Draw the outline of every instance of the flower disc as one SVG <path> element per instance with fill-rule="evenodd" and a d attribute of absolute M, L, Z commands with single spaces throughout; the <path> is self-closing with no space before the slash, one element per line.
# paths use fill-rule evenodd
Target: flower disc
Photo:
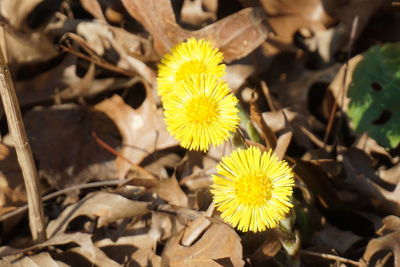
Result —
<path fill-rule="evenodd" d="M 198 74 L 209 74 L 214 75 L 219 78 L 225 74 L 225 66 L 222 62 L 223 58 L 223 54 L 213 47 L 211 43 L 203 39 L 197 40 L 193 38 L 189 38 L 187 42 L 181 43 L 172 48 L 171 52 L 163 57 L 158 67 L 158 74 L 157 81 L 159 94 L 163 100 L 173 91 L 177 84 L 188 76 Z"/>
<path fill-rule="evenodd" d="M 289 201 L 294 183 L 292 170 L 285 161 L 279 161 L 272 151 L 262 152 L 256 147 L 251 147 L 245 150 L 241 149 L 235 151 L 229 156 L 223 158 L 221 163 L 217 165 L 217 175 L 212 176 L 214 182 L 211 190 L 218 210 L 222 212 L 221 217 L 233 226 L 242 231 L 252 231 L 254 232 L 263 231 L 267 228 L 274 228 L 280 220 L 284 218 L 289 211 L 292 205 Z"/>
<path fill-rule="evenodd" d="M 167 128 L 172 135 L 180 141 L 182 147 L 192 150 L 200 150 L 204 151 L 208 150 L 210 144 L 215 146 L 220 144 L 230 136 L 231 132 L 235 131 L 239 122 L 238 111 L 236 107 L 238 100 L 230 91 L 226 83 L 212 75 L 201 74 L 189 76 L 176 86 L 176 88 L 169 98 L 164 104 L 165 112 L 164 111 Z"/>

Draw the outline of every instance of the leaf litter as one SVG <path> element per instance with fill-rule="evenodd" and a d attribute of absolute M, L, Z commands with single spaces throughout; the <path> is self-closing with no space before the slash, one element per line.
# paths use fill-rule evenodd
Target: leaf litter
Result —
<path fill-rule="evenodd" d="M 308 266 L 400 266 L 399 222 L 400 210 L 400 147 L 383 148 L 378 137 L 354 131 L 348 113 L 355 69 L 372 45 L 399 42 L 395 27 L 376 28 L 390 20 L 396 26 L 400 21 L 395 3 L 380 0 L 368 1 L 342 1 L 302 0 L 295 4 L 291 1 L 238 0 L 234 1 L 199 0 L 192 1 L 82 0 L 78 1 L 4 0 L 0 2 L 0 44 L 10 68 L 41 181 L 41 196 L 51 196 L 44 201 L 48 240 L 39 244 L 31 244 L 26 210 L 26 196 L 21 173 L 2 107 L 0 113 L 0 266 Z M 292 238 L 271 229 L 261 233 L 242 233 L 223 223 L 213 204 L 209 188 L 216 164 L 235 147 L 235 141 L 227 142 L 204 153 L 183 150 L 167 132 L 156 87 L 157 63 L 174 45 L 190 37 L 209 39 L 224 55 L 227 71 L 225 79 L 240 101 L 243 113 L 240 138 L 263 149 L 272 147 L 280 157 L 293 164 L 296 178 L 294 209 L 296 220 L 292 223 Z M 298 246 L 288 248 L 287 238 L 296 240 Z M 371 88 L 378 92 L 381 88 L 372 83 Z M 354 30 L 355 16 L 359 21 Z"/>

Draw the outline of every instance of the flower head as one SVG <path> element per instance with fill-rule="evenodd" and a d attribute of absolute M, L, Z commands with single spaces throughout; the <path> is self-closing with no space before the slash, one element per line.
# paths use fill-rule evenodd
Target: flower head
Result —
<path fill-rule="evenodd" d="M 223 58 L 223 54 L 213 47 L 211 43 L 203 39 L 197 40 L 194 38 L 190 38 L 185 42 L 179 44 L 172 48 L 171 52 L 163 57 L 158 67 L 158 75 L 157 79 L 158 89 L 158 93 L 163 99 L 173 91 L 177 84 L 188 76 L 195 74 L 211 74 L 216 76 L 219 78 L 223 76 L 225 72 L 225 66 L 222 62 Z"/>
<path fill-rule="evenodd" d="M 223 158 L 221 163 L 217 165 L 217 169 L 218 175 L 212 176 L 214 182 L 211 189 L 218 210 L 222 212 L 221 217 L 233 226 L 242 231 L 263 231 L 267 228 L 274 228 L 280 220 L 284 218 L 289 211 L 292 205 L 289 201 L 294 183 L 292 170 L 285 161 L 279 161 L 272 151 L 262 152 L 256 147 L 251 147 L 244 150 L 240 149 L 235 151 L 229 156 Z"/>
<path fill-rule="evenodd" d="M 180 83 L 176 85 L 174 92 L 164 104 L 164 112 L 167 128 L 174 137 L 179 140 L 182 147 L 192 150 L 200 150 L 204 151 L 208 150 L 210 144 L 215 146 L 220 144 L 229 137 L 231 132 L 235 131 L 239 122 L 238 111 L 236 107 L 238 100 L 230 91 L 226 83 L 212 75 L 201 74 L 189 76 Z"/>

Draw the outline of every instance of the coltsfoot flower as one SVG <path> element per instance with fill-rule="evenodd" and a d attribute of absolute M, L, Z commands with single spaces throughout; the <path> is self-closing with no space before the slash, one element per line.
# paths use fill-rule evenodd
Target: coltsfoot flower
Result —
<path fill-rule="evenodd" d="M 203 39 L 197 40 L 194 38 L 190 38 L 185 42 L 181 43 L 172 48 L 169 54 L 167 54 L 162 58 L 158 68 L 157 85 L 158 83 L 158 93 L 161 97 L 163 101 L 176 86 L 180 81 L 184 80 L 187 76 L 195 74 L 212 74 L 219 78 L 224 75 L 226 66 L 222 64 L 223 58 L 223 54 L 213 47 L 211 43 Z"/>
<path fill-rule="evenodd" d="M 267 152 L 261 152 L 259 148 L 253 146 L 246 149 L 239 149 L 235 151 L 229 156 L 223 157 L 222 161 L 217 166 L 217 175 L 212 175 L 213 181 L 212 190 L 214 201 L 224 220 L 233 226 L 244 232 L 248 231 L 257 232 L 276 227 L 278 222 L 285 217 L 293 205 L 289 201 L 294 183 L 292 168 L 284 161 L 279 161 L 277 157 L 273 154 L 271 149 Z"/>
<path fill-rule="evenodd" d="M 168 130 L 176 139 L 180 141 L 181 146 L 190 150 L 198 150 L 207 151 L 210 145 L 218 145 L 230 137 L 231 133 L 235 131 L 239 123 L 238 109 L 236 107 L 238 100 L 229 90 L 227 83 L 213 75 L 201 74 L 189 76 L 176 86 L 168 101 L 164 102 L 164 115 Z"/>

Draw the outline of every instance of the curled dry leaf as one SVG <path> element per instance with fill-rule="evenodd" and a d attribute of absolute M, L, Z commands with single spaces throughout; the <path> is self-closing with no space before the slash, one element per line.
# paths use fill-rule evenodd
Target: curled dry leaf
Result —
<path fill-rule="evenodd" d="M 332 93 L 339 107 L 345 111 L 347 111 L 350 100 L 347 96 L 347 90 L 351 83 L 354 71 L 359 62 L 363 59 L 363 55 L 357 55 L 349 60 L 348 63 L 347 74 L 345 71 L 346 67 L 345 65 L 340 68 L 335 77 L 329 86 L 329 89 Z M 346 77 L 344 77 L 345 73 L 346 73 Z M 344 83 L 344 88 L 342 87 Z"/>
<path fill-rule="evenodd" d="M 188 203 L 188 198 L 179 185 L 174 175 L 172 177 L 165 180 L 147 179 L 133 179 L 127 184 L 137 186 L 142 186 L 146 187 L 148 191 L 155 193 L 160 197 L 172 205 L 180 206 L 183 207 L 187 207 L 189 202 Z"/>
<path fill-rule="evenodd" d="M 26 33 L 18 31 L 15 29 L 4 24 L 4 35 L 5 55 L 10 64 L 10 68 L 14 78 L 19 76 L 16 76 L 19 67 L 24 66 L 24 64 L 36 62 L 44 62 L 51 59 L 54 59 L 59 53 L 54 45 L 51 41 L 46 35 L 41 32 L 32 32 Z M 23 71 L 19 75 L 26 75 Z"/>
<path fill-rule="evenodd" d="M 370 165 L 370 161 L 366 155 L 362 151 L 352 148 L 343 154 L 343 161 L 344 169 L 347 175 L 346 182 L 352 185 L 354 189 L 355 189 L 371 201 L 371 203 L 375 208 L 388 214 L 400 215 L 400 186 L 398 183 L 392 192 L 388 190 L 378 184 L 379 178 L 374 173 L 374 171 Z"/>
<path fill-rule="evenodd" d="M 180 244 L 184 232 L 171 238 L 165 248 L 162 255 L 162 263 L 166 266 L 171 266 L 175 267 L 182 266 L 199 266 L 244 266 L 244 263 L 242 259 L 242 246 L 239 237 L 231 227 L 227 225 L 219 223 L 213 223 L 193 245 L 186 247 Z"/>
<path fill-rule="evenodd" d="M 326 13 L 321 0 L 300 0 L 295 5 L 289 0 L 262 0 L 261 3 L 266 13 L 269 17 L 268 21 L 276 35 L 270 37 L 264 46 L 267 54 L 272 55 L 283 50 L 290 50 L 294 51 L 296 49 L 293 43 L 293 36 L 300 28 L 305 28 L 314 33 L 326 30 L 335 20 Z"/>
<path fill-rule="evenodd" d="M 383 224 L 382 228 L 378 232 L 385 234 L 380 237 L 370 240 L 365 251 L 362 259 L 360 259 L 361 262 L 365 262 L 370 266 L 378 266 L 379 261 L 382 266 L 393 266 L 397 267 L 400 266 L 400 221 L 399 217 L 393 216 L 389 216 L 382 219 Z M 383 251 L 387 252 L 384 255 L 388 253 L 387 251 L 392 251 L 394 259 L 393 262 L 386 262 L 393 257 L 381 256 L 377 256 L 377 253 Z"/>
<path fill-rule="evenodd" d="M 129 218 L 146 214 L 148 211 L 147 207 L 149 203 L 131 200 L 116 194 L 101 192 L 96 192 L 98 193 L 91 194 L 78 202 L 66 208 L 57 219 L 54 220 L 49 223 L 46 231 L 48 236 L 51 237 L 59 233 L 63 233 L 68 226 L 69 222 L 79 216 L 94 216 L 99 217 L 98 226 L 100 227 L 122 218 Z"/>
<path fill-rule="evenodd" d="M 99 247 L 108 257 L 121 264 L 129 262 L 134 262 L 140 266 L 147 266 L 148 261 L 160 261 L 160 256 L 156 255 L 154 250 L 156 246 L 159 239 L 154 236 L 148 232 L 148 228 L 141 228 L 136 231 L 131 231 L 128 229 L 120 233 L 121 234 L 114 238 L 104 238 L 100 240 L 95 242 L 96 247 Z"/>
<path fill-rule="evenodd" d="M 154 47 L 160 56 L 168 52 L 172 46 L 190 37 L 203 38 L 210 39 L 216 47 L 218 47 L 224 54 L 225 61 L 230 62 L 236 59 L 242 58 L 251 52 L 261 44 L 263 43 L 269 32 L 268 28 L 265 23 L 266 16 L 260 8 L 250 8 L 244 9 L 199 30 L 191 32 L 183 29 L 176 23 L 175 17 L 170 0 L 149 0 L 145 6 L 139 0 L 122 0 L 123 3 L 129 14 L 137 20 L 147 29 L 154 39 Z"/>
<path fill-rule="evenodd" d="M 43 266 L 50 267 L 66 267 L 70 266 L 62 262 L 54 260 L 48 252 L 42 252 L 42 253 L 29 256 L 25 256 L 21 257 L 21 255 L 15 255 L 3 258 L 4 259 L 0 260 L 0 265 L 4 267 L 22 267 L 26 266 L 37 267 Z"/>
<path fill-rule="evenodd" d="M 29 14 L 40 4 L 44 2 L 44 0 L 34 0 L 30 1 L 18 0 L 6 0 L 0 2 L 0 11 L 1 17 L 5 19 L 9 24 L 16 28 L 20 29 L 26 27 L 26 20 Z"/>
<path fill-rule="evenodd" d="M 324 247 L 336 250 L 342 255 L 346 253 L 355 243 L 362 240 L 362 237 L 359 236 L 350 231 L 343 231 L 335 227 L 330 225 L 326 225 L 326 227 L 320 231 L 314 233 L 313 237 L 313 243 L 317 246 Z"/>
<path fill-rule="evenodd" d="M 99 20 L 101 20 L 106 21 L 106 20 L 103 14 L 100 3 L 99 4 L 98 0 L 80 0 L 82 7 L 94 17 Z"/>
<path fill-rule="evenodd" d="M 188 0 L 184 0 L 184 2 L 181 10 L 181 14 L 180 21 L 186 24 L 193 26 L 204 26 L 204 24 L 215 21 L 217 17 L 216 15 L 218 2 L 215 0 L 194 0 L 196 1 Z"/>
<path fill-rule="evenodd" d="M 368 5 L 364 0 L 351 0 L 343 2 L 338 1 L 334 0 L 321 0 L 326 11 L 326 12 L 340 21 L 345 24 L 349 32 L 352 27 L 353 21 L 357 15 L 359 19 L 358 27 L 356 33 L 356 37 L 360 34 L 370 19 L 373 14 L 384 4 L 384 0 L 376 0 L 368 1 Z"/>
<path fill-rule="evenodd" d="M 60 233 L 56 235 L 51 237 L 46 241 L 28 248 L 20 249 L 13 248 L 8 246 L 4 246 L 0 247 L 0 257 L 3 257 L 16 254 L 18 253 L 22 253 L 36 249 L 41 249 L 50 246 L 62 245 L 70 243 L 76 243 L 90 254 L 92 259 L 96 257 L 96 248 L 93 244 L 91 239 L 91 235 L 84 233 L 78 232 L 73 233 L 69 234 L 64 233 Z"/>
<path fill-rule="evenodd" d="M 16 153 L 14 148 L 5 145 L 0 142 L 0 214 L 4 213 L 2 208 L 9 207 L 4 210 L 5 212 L 13 206 L 21 204 L 27 202 L 26 194 L 23 182 L 22 174 L 18 163 Z"/>
<path fill-rule="evenodd" d="M 96 110 L 103 112 L 112 119 L 117 126 L 122 136 L 124 146 L 121 151 L 122 155 L 134 163 L 140 163 L 144 158 L 158 149 L 162 149 L 177 145 L 177 141 L 172 138 L 167 131 L 161 114 L 157 109 L 151 98 L 150 92 L 148 92 L 145 100 L 139 108 L 135 109 L 125 103 L 123 99 L 117 94 L 112 97 L 103 101 L 95 106 Z M 118 157 L 115 162 L 118 172 L 119 177 L 124 177 L 130 168 L 130 164 L 120 157 Z"/>

